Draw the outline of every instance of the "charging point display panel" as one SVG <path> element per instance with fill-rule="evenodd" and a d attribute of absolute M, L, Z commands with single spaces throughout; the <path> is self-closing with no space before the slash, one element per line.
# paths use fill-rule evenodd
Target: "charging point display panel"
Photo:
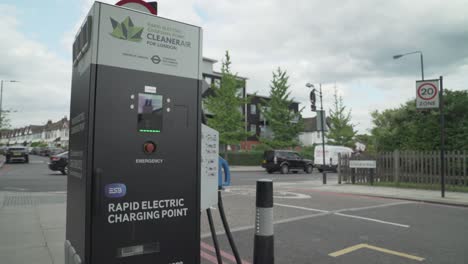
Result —
<path fill-rule="evenodd" d="M 142 93 L 138 93 L 138 132 L 147 132 L 158 133 L 162 131 L 163 115 L 163 96 L 161 95 Z"/>

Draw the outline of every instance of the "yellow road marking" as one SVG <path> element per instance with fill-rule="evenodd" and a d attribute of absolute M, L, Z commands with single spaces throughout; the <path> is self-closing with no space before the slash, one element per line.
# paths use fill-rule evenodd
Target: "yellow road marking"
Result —
<path fill-rule="evenodd" d="M 402 257 L 418 261 L 422 261 L 425 259 L 424 258 L 404 253 L 387 249 L 370 245 L 368 244 L 357 244 L 357 245 L 346 248 L 329 254 L 329 256 L 333 257 L 337 257 L 358 250 L 362 248 L 366 248 L 385 253 Z"/>
<path fill-rule="evenodd" d="M 336 257 L 346 254 L 350 253 L 351 252 L 362 248 L 366 246 L 366 244 L 357 244 L 357 245 L 346 248 L 329 254 L 329 256 Z"/>

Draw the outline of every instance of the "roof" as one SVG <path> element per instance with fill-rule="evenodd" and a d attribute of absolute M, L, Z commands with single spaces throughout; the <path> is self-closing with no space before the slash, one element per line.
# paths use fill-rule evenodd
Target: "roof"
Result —
<path fill-rule="evenodd" d="M 40 133 L 43 131 L 44 127 L 45 126 L 35 125 L 31 125 L 30 127 L 33 134 Z"/>
<path fill-rule="evenodd" d="M 244 80 L 248 80 L 248 78 L 246 77 L 238 76 L 240 75 L 235 75 L 236 78 Z M 218 76 L 222 76 L 222 73 L 221 72 L 213 71 L 213 75 Z"/>
<path fill-rule="evenodd" d="M 214 63 L 219 62 L 217 60 L 205 57 L 203 57 L 203 60 L 206 61 Z"/>
<path fill-rule="evenodd" d="M 49 119 L 49 121 L 45 126 L 46 131 L 57 130 L 58 130 L 62 129 L 65 125 L 68 126 L 68 121 L 66 117 L 65 117 L 60 120 L 56 122 L 51 122 Z"/>

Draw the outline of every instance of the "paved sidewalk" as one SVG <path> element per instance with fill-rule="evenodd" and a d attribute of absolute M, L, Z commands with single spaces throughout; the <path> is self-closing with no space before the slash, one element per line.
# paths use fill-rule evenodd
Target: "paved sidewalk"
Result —
<path fill-rule="evenodd" d="M 64 193 L 37 193 L 15 192 L 0 192 L 0 263 L 17 264 L 33 263 L 36 264 L 59 264 L 64 263 L 65 218 L 65 210 L 66 206 Z"/>
<path fill-rule="evenodd" d="M 288 184 L 281 184 L 282 187 L 292 188 L 298 190 L 301 188 L 306 188 L 326 192 L 331 192 L 349 194 L 354 194 L 379 197 L 392 198 L 426 202 L 463 206 L 468 206 L 468 193 L 456 192 L 445 192 L 445 198 L 441 198 L 441 192 L 437 190 L 424 190 L 404 188 L 385 187 L 381 187 L 365 185 L 339 184 L 335 183 L 324 185 L 316 181 L 305 181 L 300 183 Z"/>

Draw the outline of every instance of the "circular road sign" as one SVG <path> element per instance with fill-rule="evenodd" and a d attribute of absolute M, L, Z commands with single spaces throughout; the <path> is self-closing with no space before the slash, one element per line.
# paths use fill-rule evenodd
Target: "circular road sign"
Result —
<path fill-rule="evenodd" d="M 423 100 L 430 100 L 434 99 L 437 95 L 438 91 L 437 87 L 434 84 L 430 83 L 423 83 L 418 87 L 417 92 L 418 97 L 422 99 Z"/>

